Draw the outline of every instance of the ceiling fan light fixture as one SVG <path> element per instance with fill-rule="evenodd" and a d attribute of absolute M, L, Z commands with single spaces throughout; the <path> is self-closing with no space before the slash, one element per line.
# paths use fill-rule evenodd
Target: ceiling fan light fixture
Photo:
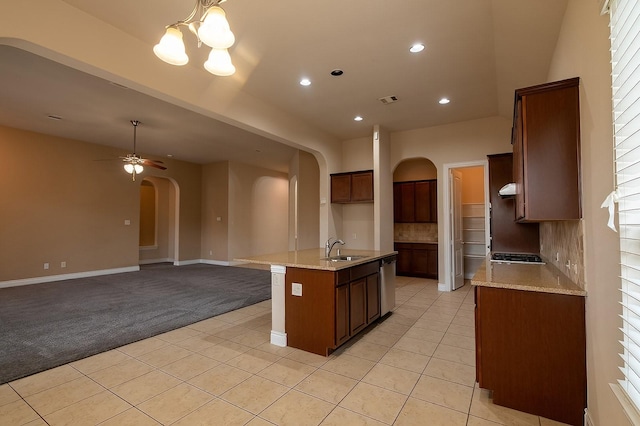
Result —
<path fill-rule="evenodd" d="M 125 164 L 124 165 L 124 169 L 127 173 L 132 174 L 134 170 L 134 168 L 133 164 L 127 163 Z"/>
<path fill-rule="evenodd" d="M 167 29 L 164 36 L 163 36 L 158 44 L 154 46 L 153 51 L 157 57 L 167 63 L 180 66 L 188 63 L 189 59 L 187 55 L 186 55 L 182 32 L 178 28 L 170 26 Z"/>

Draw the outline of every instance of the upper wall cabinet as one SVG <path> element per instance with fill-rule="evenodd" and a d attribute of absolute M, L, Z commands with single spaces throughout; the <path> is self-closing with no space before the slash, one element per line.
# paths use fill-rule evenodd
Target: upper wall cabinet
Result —
<path fill-rule="evenodd" d="M 516 185 L 516 221 L 521 222 L 536 222 L 562 220 L 575 220 L 581 217 L 580 170 L 579 77 L 566 80 L 515 90 L 514 122 L 512 137 L 514 178 Z"/>
<path fill-rule="evenodd" d="M 437 222 L 437 180 L 394 182 L 394 222 L 399 223 L 414 223 Z"/>
<path fill-rule="evenodd" d="M 373 202 L 373 170 L 367 170 L 365 171 L 352 172 L 335 174 L 331 174 L 331 203 L 360 203 Z"/>

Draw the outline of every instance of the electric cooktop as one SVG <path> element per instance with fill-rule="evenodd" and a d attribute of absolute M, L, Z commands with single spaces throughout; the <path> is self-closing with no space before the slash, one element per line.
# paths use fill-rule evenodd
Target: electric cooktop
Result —
<path fill-rule="evenodd" d="M 513 263 L 544 264 L 540 256 L 536 254 L 520 253 L 492 253 L 491 258 L 491 262 L 509 263 Z"/>

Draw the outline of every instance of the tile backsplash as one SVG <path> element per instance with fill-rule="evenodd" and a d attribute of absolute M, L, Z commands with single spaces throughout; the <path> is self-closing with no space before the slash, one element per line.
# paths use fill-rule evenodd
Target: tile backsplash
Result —
<path fill-rule="evenodd" d="M 438 238 L 438 223 L 394 223 L 394 240 L 397 242 L 437 242 Z"/>
<path fill-rule="evenodd" d="M 540 223 L 540 233 L 541 255 L 546 262 L 555 266 L 558 270 L 583 289 L 585 288 L 584 273 L 584 233 L 582 220 L 575 221 L 544 222 Z"/>

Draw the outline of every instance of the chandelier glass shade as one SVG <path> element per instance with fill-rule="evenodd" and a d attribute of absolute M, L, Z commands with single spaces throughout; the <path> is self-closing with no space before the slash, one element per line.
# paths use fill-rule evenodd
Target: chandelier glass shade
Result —
<path fill-rule="evenodd" d="M 235 68 L 232 63 L 227 49 L 235 43 L 235 37 L 226 18 L 226 13 L 218 4 L 225 0 L 197 0 L 194 8 L 189 17 L 168 26 L 164 35 L 158 44 L 154 46 L 153 50 L 157 57 L 166 62 L 173 65 L 184 65 L 188 63 L 189 59 L 186 53 L 180 26 L 185 26 L 195 35 L 198 41 L 198 48 L 203 43 L 213 49 L 204 65 L 205 69 L 214 75 L 223 76 L 229 76 L 235 73 Z"/>

